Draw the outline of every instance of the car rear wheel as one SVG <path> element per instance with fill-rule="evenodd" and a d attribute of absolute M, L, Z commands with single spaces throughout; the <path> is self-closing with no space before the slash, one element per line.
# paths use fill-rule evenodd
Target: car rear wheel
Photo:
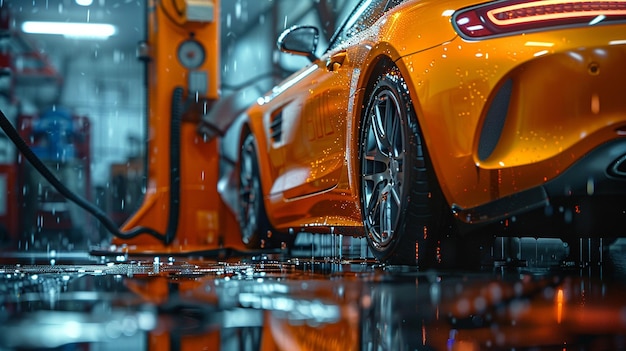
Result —
<path fill-rule="evenodd" d="M 243 243 L 249 248 L 257 248 L 261 246 L 270 228 L 264 206 L 261 186 L 259 176 L 259 171 L 255 144 L 253 135 L 248 135 L 244 140 L 240 151 L 239 188 L 240 231 Z"/>
<path fill-rule="evenodd" d="M 432 172 L 416 117 L 406 84 L 398 69 L 394 67 L 381 74 L 370 90 L 361 127 L 360 157 L 361 169 L 361 204 L 368 242 L 375 257 L 384 262 L 392 264 L 417 264 L 422 267 L 431 266 L 437 262 L 437 247 L 441 233 L 440 228 L 433 228 L 448 225 L 435 218 L 444 206 L 444 202 Z"/>

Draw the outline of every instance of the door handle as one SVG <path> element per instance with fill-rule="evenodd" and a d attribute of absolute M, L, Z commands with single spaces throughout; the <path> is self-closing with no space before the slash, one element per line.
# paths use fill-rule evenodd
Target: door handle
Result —
<path fill-rule="evenodd" d="M 344 51 L 339 52 L 329 57 L 326 64 L 327 70 L 332 72 L 338 70 L 344 63 L 347 57 L 347 53 L 344 49 Z"/>

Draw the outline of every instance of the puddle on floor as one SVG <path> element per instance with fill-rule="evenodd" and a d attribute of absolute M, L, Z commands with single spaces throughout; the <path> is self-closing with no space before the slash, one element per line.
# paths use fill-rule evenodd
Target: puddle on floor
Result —
<path fill-rule="evenodd" d="M 215 260 L 174 257 L 97 257 L 67 252 L 39 252 L 5 254 L 0 269 L 0 350 L 385 350 L 626 350 L 625 246 L 618 243 L 598 262 L 582 265 L 567 265 L 561 260 L 563 244 L 518 241 L 515 245 L 508 243 L 504 251 L 495 250 L 494 256 L 500 264 L 473 271 L 420 271 L 413 267 L 380 265 L 363 255 L 359 243 L 337 255 L 319 255 L 313 248 L 288 256 L 274 253 Z M 507 262 L 526 262 L 522 264 L 506 264 L 503 251 L 514 257 Z"/>

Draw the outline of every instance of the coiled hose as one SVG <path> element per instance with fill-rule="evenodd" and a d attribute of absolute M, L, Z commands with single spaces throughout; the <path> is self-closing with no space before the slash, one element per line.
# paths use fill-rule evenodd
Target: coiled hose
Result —
<path fill-rule="evenodd" d="M 28 162 L 63 196 L 94 216 L 111 234 L 123 240 L 127 240 L 144 234 L 149 235 L 161 241 L 166 245 L 172 243 L 175 237 L 178 225 L 180 200 L 180 165 L 182 106 L 183 88 L 178 87 L 174 89 L 172 97 L 170 166 L 171 170 L 170 176 L 169 207 L 168 225 L 164 234 L 148 227 L 137 227 L 124 232 L 119 229 L 116 223 L 111 220 L 105 212 L 68 188 L 60 181 L 34 153 L 18 133 L 4 113 L 0 109 L 0 126 Z"/>

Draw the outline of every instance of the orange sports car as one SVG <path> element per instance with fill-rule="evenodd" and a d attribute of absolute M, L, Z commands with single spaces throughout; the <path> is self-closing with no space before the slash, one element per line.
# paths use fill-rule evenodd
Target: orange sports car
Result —
<path fill-rule="evenodd" d="M 556 237 L 570 243 L 585 237 L 615 238 L 626 231 L 626 0 L 502 0 L 498 1 L 454 0 L 360 0 L 333 37 L 324 55 L 316 56 L 319 30 L 312 26 L 290 27 L 277 41 L 281 51 L 310 57 L 311 63 L 272 89 L 247 111 L 241 132 L 239 167 L 239 216 L 243 241 L 249 246 L 290 244 L 298 232 L 327 233 L 366 236 L 375 257 L 387 263 L 435 265 L 443 260 L 473 260 L 484 242 L 495 236 Z"/>

